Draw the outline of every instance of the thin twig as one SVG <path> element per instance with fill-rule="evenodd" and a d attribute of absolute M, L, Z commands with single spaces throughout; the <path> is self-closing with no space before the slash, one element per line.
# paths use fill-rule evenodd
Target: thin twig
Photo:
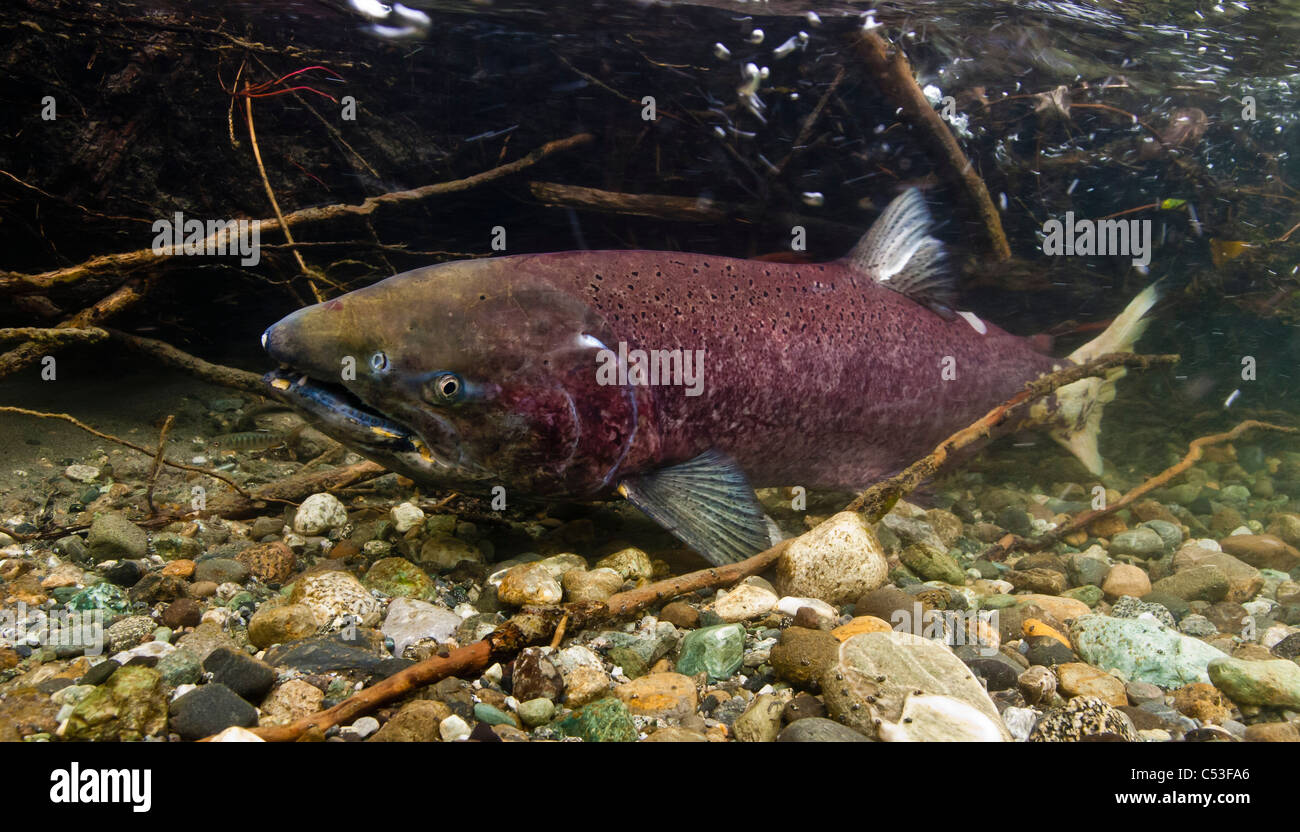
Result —
<path fill-rule="evenodd" d="M 166 437 L 174 421 L 174 415 L 168 414 L 160 430 L 158 445 L 149 477 L 145 497 L 146 503 L 149 509 L 151 517 L 158 514 L 153 502 L 153 495 L 157 478 L 162 466 Z"/>

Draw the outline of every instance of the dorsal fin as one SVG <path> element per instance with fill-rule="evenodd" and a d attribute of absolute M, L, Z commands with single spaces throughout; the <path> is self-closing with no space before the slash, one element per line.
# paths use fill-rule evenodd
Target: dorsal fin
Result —
<path fill-rule="evenodd" d="M 947 319 L 955 317 L 952 310 L 954 290 L 952 278 L 947 268 L 943 244 L 929 233 L 933 222 L 921 192 L 915 188 L 910 188 L 891 202 L 845 260 L 848 267 L 881 285 L 893 289 L 926 306 Z"/>

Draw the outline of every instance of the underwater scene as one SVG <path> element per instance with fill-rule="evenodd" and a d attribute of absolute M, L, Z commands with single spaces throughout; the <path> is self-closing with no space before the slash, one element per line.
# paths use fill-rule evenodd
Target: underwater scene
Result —
<path fill-rule="evenodd" d="M 975 0 L 968 2 L 381 0 L 8 0 L 0 27 L 0 740 L 31 743 L 116 742 L 1300 742 L 1300 712 L 1300 3 L 1224 0 Z M 1245 764 L 1235 756 L 1202 788 L 1232 792 Z"/>

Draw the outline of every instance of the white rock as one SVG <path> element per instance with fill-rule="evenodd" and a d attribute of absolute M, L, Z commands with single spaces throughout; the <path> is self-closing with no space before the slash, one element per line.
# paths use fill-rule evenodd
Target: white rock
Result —
<path fill-rule="evenodd" d="M 840 614 L 836 608 L 817 598 L 790 596 L 784 596 L 779 599 L 775 608 L 779 612 L 788 616 L 795 617 L 800 609 L 810 607 L 823 619 L 836 620 Z"/>
<path fill-rule="evenodd" d="M 395 641 L 394 655 L 401 658 L 407 647 L 425 639 L 432 639 L 440 643 L 446 642 L 453 638 L 463 619 L 455 612 L 422 600 L 402 597 L 393 600 L 389 607 L 381 629 L 382 633 Z"/>
<path fill-rule="evenodd" d="M 356 735 L 364 739 L 378 731 L 380 726 L 378 720 L 373 717 L 368 716 L 358 719 L 344 730 Z"/>
<path fill-rule="evenodd" d="M 904 704 L 901 721 L 897 723 L 882 722 L 878 730 L 879 739 L 890 742 L 1002 742 L 1003 738 L 1001 727 L 990 717 L 965 702 L 942 695 L 909 695 Z"/>
<path fill-rule="evenodd" d="M 776 564 L 776 586 L 780 594 L 815 597 L 835 606 L 856 601 L 860 596 L 883 585 L 887 577 L 888 567 L 883 549 L 870 529 L 857 513 L 842 512 L 833 516 L 819 526 L 789 543 Z"/>
<path fill-rule="evenodd" d="M 310 496 L 299 506 L 294 518 L 294 530 L 301 535 L 318 535 L 335 528 L 339 528 L 347 524 L 347 516 L 345 507 L 334 495 L 326 493 L 318 493 Z"/>
<path fill-rule="evenodd" d="M 81 464 L 74 464 L 66 467 L 64 472 L 65 476 L 72 480 L 87 483 L 92 482 L 100 476 L 100 469 L 92 466 Z"/>
<path fill-rule="evenodd" d="M 123 666 L 134 657 L 145 657 L 162 658 L 178 648 L 168 642 L 156 641 L 148 641 L 130 649 L 116 653 L 111 658 Z"/>
<path fill-rule="evenodd" d="M 1002 717 L 1005 724 L 1015 741 L 1022 742 L 1026 741 L 1040 715 L 1037 710 L 1030 708 L 1023 708 L 1011 706 L 1002 711 Z"/>
<path fill-rule="evenodd" d="M 266 742 L 263 739 L 248 729 L 238 726 L 230 726 L 211 738 L 210 742 Z"/>
<path fill-rule="evenodd" d="M 579 645 L 575 645 L 555 653 L 549 657 L 551 661 L 561 673 L 565 683 L 564 704 L 575 708 L 601 697 L 609 690 L 610 680 L 604 669 L 602 660 L 588 648 Z"/>
<path fill-rule="evenodd" d="M 422 509 L 410 502 L 403 502 L 393 507 L 390 511 L 390 518 L 396 531 L 403 534 L 413 528 L 424 523 L 425 515 Z"/>
<path fill-rule="evenodd" d="M 1259 644 L 1267 649 L 1271 649 L 1293 632 L 1296 632 L 1295 628 L 1289 627 L 1285 625 L 1275 624 L 1264 631 L 1259 640 Z"/>
<path fill-rule="evenodd" d="M 760 586 L 742 583 L 729 592 L 719 596 L 713 606 L 714 612 L 726 622 L 736 622 L 756 618 L 769 612 L 774 608 L 778 600 L 777 594 Z"/>
<path fill-rule="evenodd" d="M 471 733 L 469 725 L 460 717 L 454 714 L 447 717 L 440 723 L 439 732 L 444 742 L 453 742 L 467 739 Z"/>

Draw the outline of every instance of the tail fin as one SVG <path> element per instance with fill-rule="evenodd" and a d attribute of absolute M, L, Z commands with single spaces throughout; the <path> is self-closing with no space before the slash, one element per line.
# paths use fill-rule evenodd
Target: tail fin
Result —
<path fill-rule="evenodd" d="M 1052 438 L 1074 454 L 1092 474 L 1099 476 L 1103 473 L 1103 462 L 1097 445 L 1103 406 L 1115 398 L 1115 382 L 1127 373 L 1122 367 L 1109 372 L 1105 378 L 1082 379 L 1057 390 L 1056 427 L 1050 431 Z M 1109 353 L 1130 352 L 1149 322 L 1144 317 L 1158 299 L 1158 292 L 1154 283 L 1137 295 L 1101 335 L 1079 348 L 1068 357 L 1071 362 L 1081 364 Z"/>

